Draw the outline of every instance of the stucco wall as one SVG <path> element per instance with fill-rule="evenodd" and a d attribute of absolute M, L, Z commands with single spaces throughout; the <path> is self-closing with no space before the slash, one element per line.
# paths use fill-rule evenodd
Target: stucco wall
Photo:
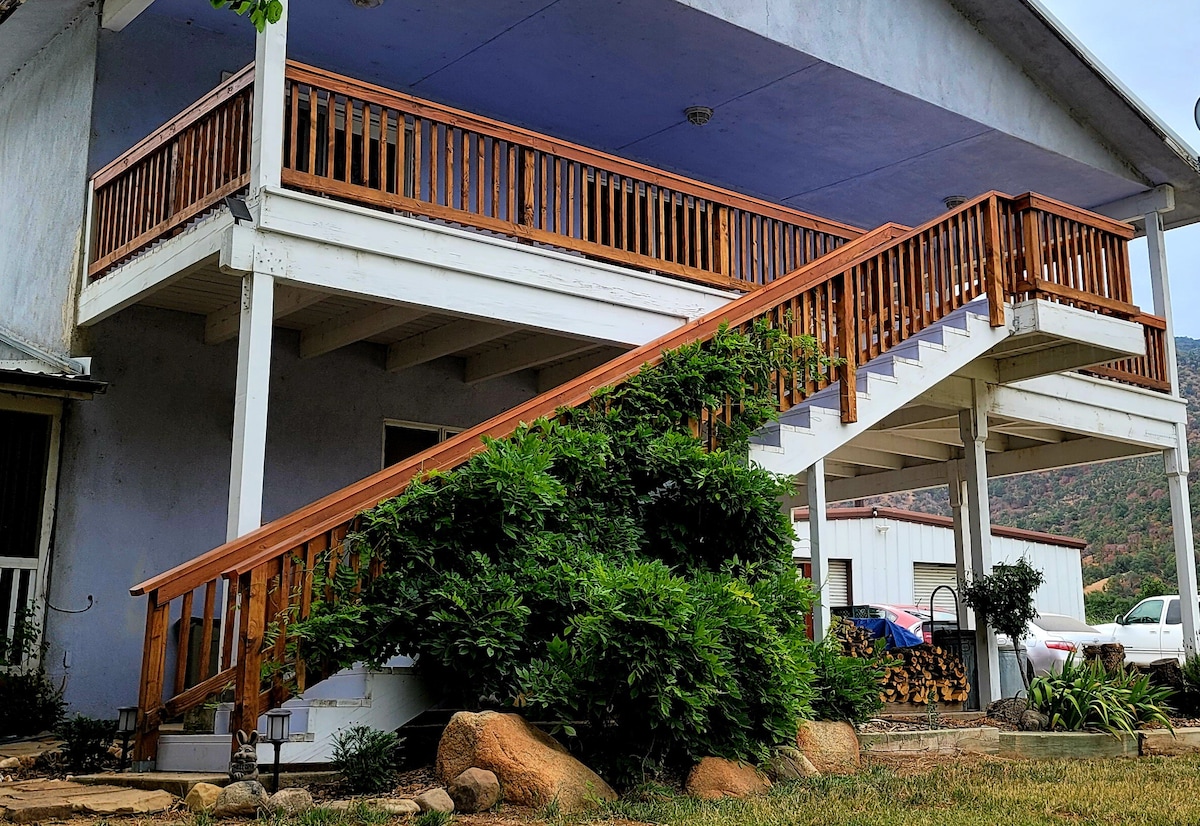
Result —
<path fill-rule="evenodd" d="M 100 35 L 96 71 L 93 136 L 89 159 L 89 173 L 94 172 L 145 137 L 220 83 L 223 72 L 235 72 L 254 60 L 254 29 L 247 25 L 230 34 L 222 34 L 155 14 L 152 7 L 120 32 L 102 31 Z"/>
<path fill-rule="evenodd" d="M 793 0 L 677 0 L 682 3 L 838 66 L 1006 133 L 1109 172 L 1133 179 L 1137 176 L 1090 131 L 1076 120 L 945 0 L 829 0 L 825 2 L 797 2 Z"/>
<path fill-rule="evenodd" d="M 84 614 L 49 613 L 47 666 L 56 677 L 66 676 L 66 695 L 74 710 L 95 715 L 135 701 L 145 618 L 145 600 L 128 597 L 129 586 L 220 544 L 224 538 L 236 362 L 236 340 L 216 347 L 201 344 L 204 318 L 138 306 L 94 327 L 92 351 L 95 377 L 110 383 L 107 394 L 71 407 L 67 421 L 50 599 L 57 608 L 79 609 L 92 594 L 95 606 Z M 382 370 L 382 349 L 365 343 L 310 360 L 298 359 L 298 334 L 277 329 L 273 355 L 264 510 L 270 520 L 380 469 L 384 417 L 466 428 L 535 394 L 532 375 L 522 374 L 469 387 L 460 382 L 460 365 L 447 358 L 392 375 Z"/>
<path fill-rule="evenodd" d="M 86 208 L 85 165 L 89 131 L 97 22 L 94 10 L 89 9 L 0 87 L 0 244 L 0 324 L 50 352 L 65 354 L 69 350 L 73 297 L 77 284 L 83 218 Z"/>

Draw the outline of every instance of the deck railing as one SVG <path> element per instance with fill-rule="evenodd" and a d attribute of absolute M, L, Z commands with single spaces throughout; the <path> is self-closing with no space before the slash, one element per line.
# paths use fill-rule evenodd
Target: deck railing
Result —
<path fill-rule="evenodd" d="M 399 493 L 419 474 L 456 467 L 482 448 L 482 437 L 504 437 L 522 423 L 588 402 L 595 388 L 620 383 L 669 349 L 710 338 L 723 322 L 740 328 L 764 320 L 791 333 L 814 336 L 824 351 L 842 361 L 835 370 L 774 376 L 779 410 L 786 411 L 810 393 L 839 380 L 843 421 L 856 420 L 855 368 L 979 297 L 988 296 L 991 323 L 1004 324 L 1005 302 L 1034 296 L 1078 305 L 1090 302 L 1094 312 L 1133 318 L 1157 330 L 1156 321 L 1135 315 L 1119 298 L 1129 295 L 1126 249 L 1129 228 L 1032 195 L 1016 199 L 990 192 L 914 230 L 889 224 L 872 231 L 652 343 L 625 354 L 560 387 L 204 555 L 135 587 L 132 594 L 149 596 L 140 699 L 139 753 L 144 760 L 154 757 L 159 724 L 230 684 L 235 689 L 234 727 L 255 726 L 258 715 L 323 676 L 309 674 L 301 652 L 285 643 L 289 618 L 308 615 L 316 565 L 354 564 L 343 555 L 343 541 L 362 512 Z M 170 626 L 198 627 L 207 641 L 214 623 L 214 596 L 224 579 L 236 593 L 224 622 L 225 658 L 217 664 L 205 646 L 203 669 L 192 666 L 186 634 L 179 634 L 172 648 Z M 721 407 L 696 412 L 697 430 L 711 436 L 717 430 L 704 424 L 730 413 Z M 1140 360 L 1154 366 L 1144 373 L 1164 369 L 1160 351 Z M 204 601 L 201 618 L 179 623 L 181 617 L 191 618 L 197 597 Z M 167 680 L 167 662 L 175 662 L 173 680 Z M 1095 240 L 1095 247 L 1080 248 L 1080 240 Z M 1140 369 L 1128 359 L 1131 377 Z"/>
<path fill-rule="evenodd" d="M 372 206 L 434 218 L 572 250 L 596 258 L 720 286 L 745 290 L 764 285 L 837 247 L 861 230 L 476 115 L 290 61 L 287 67 L 283 184 Z"/>
<path fill-rule="evenodd" d="M 249 179 L 253 67 L 249 65 L 94 175 L 91 182 L 91 243 L 87 276 L 92 280 L 157 240 L 170 236 L 196 217 L 217 205 L 221 199 L 246 187 Z"/>

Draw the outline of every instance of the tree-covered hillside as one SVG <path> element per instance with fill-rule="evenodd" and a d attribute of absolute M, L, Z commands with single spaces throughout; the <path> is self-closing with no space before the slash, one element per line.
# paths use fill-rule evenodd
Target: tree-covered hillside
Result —
<path fill-rule="evenodd" d="M 1146 577 L 1159 577 L 1171 593 L 1176 587 L 1169 500 L 1160 457 L 1145 457 L 995 480 L 991 484 L 991 511 L 993 523 L 1079 537 L 1089 542 L 1082 561 L 1085 585 L 1107 579 L 1103 589 L 1088 595 L 1088 614 L 1095 621 L 1111 621 L 1113 614 L 1129 605 L 1143 587 L 1157 584 Z M 1187 399 L 1200 401 L 1200 341 L 1181 337 L 1177 341 L 1181 389 Z M 1189 444 L 1193 523 L 1200 531 L 1200 487 L 1197 483 L 1200 460 L 1200 417 L 1194 404 L 1189 410 Z M 881 501 L 893 506 L 938 513 L 950 513 L 945 490 L 888 496 Z"/>

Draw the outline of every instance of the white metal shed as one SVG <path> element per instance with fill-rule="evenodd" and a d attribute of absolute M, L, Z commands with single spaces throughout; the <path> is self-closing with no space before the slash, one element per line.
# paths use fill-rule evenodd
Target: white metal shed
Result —
<path fill-rule="evenodd" d="M 957 588 L 953 522 L 947 517 L 888 508 L 835 508 L 828 511 L 830 537 L 828 599 L 832 608 L 849 597 L 856 603 L 928 604 L 930 593 L 941 583 Z M 998 564 L 1024 557 L 1045 575 L 1045 581 L 1034 597 L 1040 612 L 1063 614 L 1084 620 L 1084 612 L 1081 554 L 1087 543 L 1079 539 L 993 525 L 993 559 Z M 795 509 L 795 557 L 799 563 L 809 560 L 808 509 Z M 950 609 L 953 603 L 940 591 L 937 606 Z"/>

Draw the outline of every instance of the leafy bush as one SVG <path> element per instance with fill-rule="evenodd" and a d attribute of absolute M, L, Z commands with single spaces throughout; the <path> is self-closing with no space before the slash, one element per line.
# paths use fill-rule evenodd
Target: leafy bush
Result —
<path fill-rule="evenodd" d="M 66 766 L 73 774 L 96 770 L 110 758 L 109 749 L 113 744 L 116 733 L 117 720 L 102 720 L 83 715 L 76 716 L 59 724 L 56 735 L 63 740 L 62 750 Z"/>
<path fill-rule="evenodd" d="M 996 565 L 992 574 L 979 576 L 963 586 L 963 602 L 976 610 L 986 624 L 1009 637 L 1018 656 L 1022 649 L 1021 640 L 1027 632 L 1029 622 L 1038 615 L 1032 598 L 1045 578 L 1042 572 L 1032 567 L 1023 556 L 1014 563 Z M 1023 666 L 1020 670 L 1023 681 L 1029 686 L 1026 670 Z"/>
<path fill-rule="evenodd" d="M 414 481 L 403 494 L 365 513 L 348 547 L 360 570 L 379 559 L 384 572 L 357 591 L 358 576 L 345 564 L 314 590 L 334 597 L 314 603 L 310 617 L 288 627 L 306 657 L 336 668 L 361 660 L 378 664 L 397 654 L 416 654 L 418 668 L 452 693 L 447 701 L 465 707 L 531 707 L 544 719 L 560 720 L 567 735 L 604 732 L 589 744 L 591 760 L 625 780 L 640 766 L 686 762 L 705 753 L 748 760 L 764 756 L 765 747 L 794 738 L 798 719 L 809 712 L 812 676 L 802 616 L 812 603 L 810 584 L 797 579 L 792 558 L 793 528 L 778 504 L 790 484 L 744 462 L 749 436 L 774 414 L 775 371 L 818 369 L 814 344 L 759 325 L 748 332 L 723 330 L 712 341 L 675 350 L 625 383 L 596 393 L 592 403 L 522 427 L 507 439 L 486 441 L 486 449 L 458 468 Z M 700 416 L 728 402 L 729 415 Z"/>
<path fill-rule="evenodd" d="M 1106 672 L 1102 663 L 1077 661 L 1072 654 L 1065 662 L 1060 673 L 1035 678 L 1031 683 L 1028 694 L 1030 706 L 1048 716 L 1050 730 L 1078 731 L 1087 729 L 1107 732 L 1111 734 L 1131 733 L 1148 724 L 1159 724 L 1170 728 L 1168 701 L 1173 693 L 1168 688 L 1152 685 L 1149 676 L 1122 669 L 1115 672 Z"/>
<path fill-rule="evenodd" d="M 54 685 L 41 668 L 22 673 L 18 672 L 0 673 L 0 737 L 13 736 L 29 736 L 40 732 L 54 730 L 63 719 L 65 708 L 61 690 Z"/>
<path fill-rule="evenodd" d="M 812 707 L 816 719 L 864 723 L 882 709 L 881 689 L 887 670 L 878 656 L 858 657 L 844 655 L 838 638 L 832 632 L 826 639 L 812 647 L 811 653 L 814 669 L 813 698 Z"/>
<path fill-rule="evenodd" d="M 1194 692 L 1200 692 L 1200 655 L 1192 655 L 1185 658 L 1181 669 L 1184 685 L 1190 690 Z"/>
<path fill-rule="evenodd" d="M 355 725 L 342 730 L 335 735 L 333 743 L 332 766 L 342 777 L 347 786 L 355 793 L 380 792 L 390 790 L 394 783 L 396 766 L 403 741 L 393 732 L 378 730 L 365 725 Z"/>

